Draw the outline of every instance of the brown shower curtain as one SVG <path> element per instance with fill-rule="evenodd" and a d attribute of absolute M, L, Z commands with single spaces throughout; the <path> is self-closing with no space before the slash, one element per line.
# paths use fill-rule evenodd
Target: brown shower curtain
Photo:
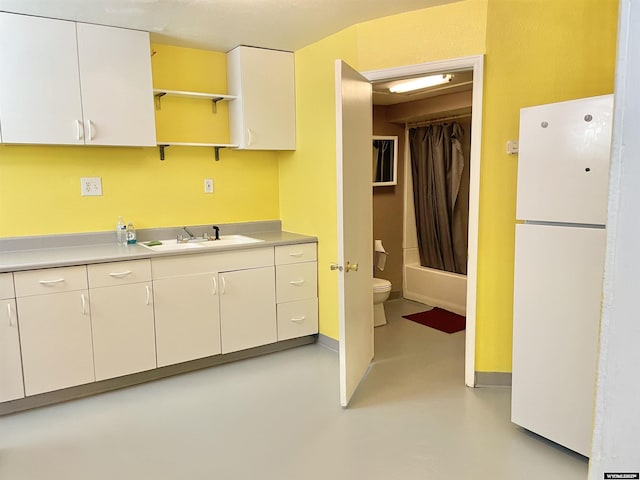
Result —
<path fill-rule="evenodd" d="M 468 163 L 468 154 L 463 147 L 464 130 L 458 121 L 413 128 L 409 129 L 409 135 L 416 223 L 421 266 L 465 274 L 467 269 L 468 193 L 469 184 Z"/>

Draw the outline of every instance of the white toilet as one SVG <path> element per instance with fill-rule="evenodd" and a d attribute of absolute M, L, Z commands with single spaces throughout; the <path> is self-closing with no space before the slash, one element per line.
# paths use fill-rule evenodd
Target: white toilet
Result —
<path fill-rule="evenodd" d="M 372 280 L 373 284 L 374 321 L 374 327 L 375 327 L 387 324 L 383 302 L 387 300 L 390 294 L 392 285 L 390 281 L 374 277 Z"/>

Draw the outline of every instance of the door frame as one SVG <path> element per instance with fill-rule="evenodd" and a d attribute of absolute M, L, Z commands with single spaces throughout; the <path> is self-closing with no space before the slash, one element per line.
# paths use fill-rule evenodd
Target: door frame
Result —
<path fill-rule="evenodd" d="M 406 77 L 464 70 L 473 70 L 470 164 L 469 216 L 468 237 L 468 251 L 466 313 L 465 348 L 465 385 L 475 387 L 476 314 L 477 292 L 479 205 L 481 157 L 482 109 L 483 97 L 484 55 L 476 55 L 445 60 L 363 72 L 362 75 L 371 82 L 396 79 Z"/>

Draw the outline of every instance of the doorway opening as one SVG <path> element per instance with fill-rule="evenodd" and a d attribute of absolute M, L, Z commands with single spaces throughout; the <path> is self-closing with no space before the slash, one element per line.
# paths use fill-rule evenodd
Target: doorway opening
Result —
<path fill-rule="evenodd" d="M 409 126 L 416 123 L 468 118 L 471 131 L 469 150 L 469 211 L 467 245 L 468 260 L 466 282 L 461 277 L 435 278 L 433 285 L 441 285 L 444 280 L 450 280 L 451 288 L 447 288 L 454 297 L 438 305 L 457 313 L 466 313 L 465 350 L 465 385 L 475 387 L 475 310 L 476 306 L 480 152 L 482 103 L 483 56 L 474 56 L 437 62 L 366 72 L 362 75 L 373 84 L 374 96 L 374 119 L 377 123 L 376 110 L 386 117 L 393 111 L 393 118 L 384 118 L 387 124 L 396 124 L 397 131 L 404 139 L 402 151 L 397 153 L 404 163 L 403 173 L 398 175 L 404 188 L 374 187 L 388 190 L 374 196 L 374 206 L 377 198 L 380 204 L 391 195 L 402 195 L 403 212 L 402 219 L 402 230 L 401 249 L 394 240 L 392 249 L 397 257 L 402 257 L 402 278 L 403 292 L 409 298 L 433 305 L 435 298 L 419 297 L 420 293 L 406 291 L 408 273 L 405 265 L 416 252 L 412 244 L 415 233 L 415 221 L 410 215 L 413 201 L 407 180 L 411 171 L 409 161 L 408 134 Z M 404 96 L 404 102 L 387 93 L 389 84 L 405 79 L 437 74 L 451 74 L 456 81 L 449 81 L 441 87 L 422 91 Z M 463 288 L 466 283 L 466 292 L 459 293 L 460 284 Z M 395 213 L 386 217 L 398 219 L 399 215 Z M 395 105 L 400 104 L 392 109 L 385 106 Z M 374 123 L 374 134 L 376 134 L 376 123 Z M 417 273 L 411 270 L 410 275 Z"/>

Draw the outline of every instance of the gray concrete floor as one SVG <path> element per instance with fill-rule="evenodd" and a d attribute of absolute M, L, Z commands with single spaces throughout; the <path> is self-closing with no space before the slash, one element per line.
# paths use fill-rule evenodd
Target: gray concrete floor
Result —
<path fill-rule="evenodd" d="M 339 407 L 337 354 L 321 346 L 312 345 L 195 372 L 71 402 L 0 417 L 0 479 L 5 480 L 222 479 L 362 479 L 375 480 L 506 479 L 586 480 L 588 460 L 510 424 L 510 388 L 468 388 L 464 386 L 464 332 L 449 335 L 403 319 L 401 315 L 426 309 L 423 305 L 397 299 L 386 304 L 389 324 L 376 328 L 376 357 L 368 376 L 358 389 L 348 410 Z"/>

